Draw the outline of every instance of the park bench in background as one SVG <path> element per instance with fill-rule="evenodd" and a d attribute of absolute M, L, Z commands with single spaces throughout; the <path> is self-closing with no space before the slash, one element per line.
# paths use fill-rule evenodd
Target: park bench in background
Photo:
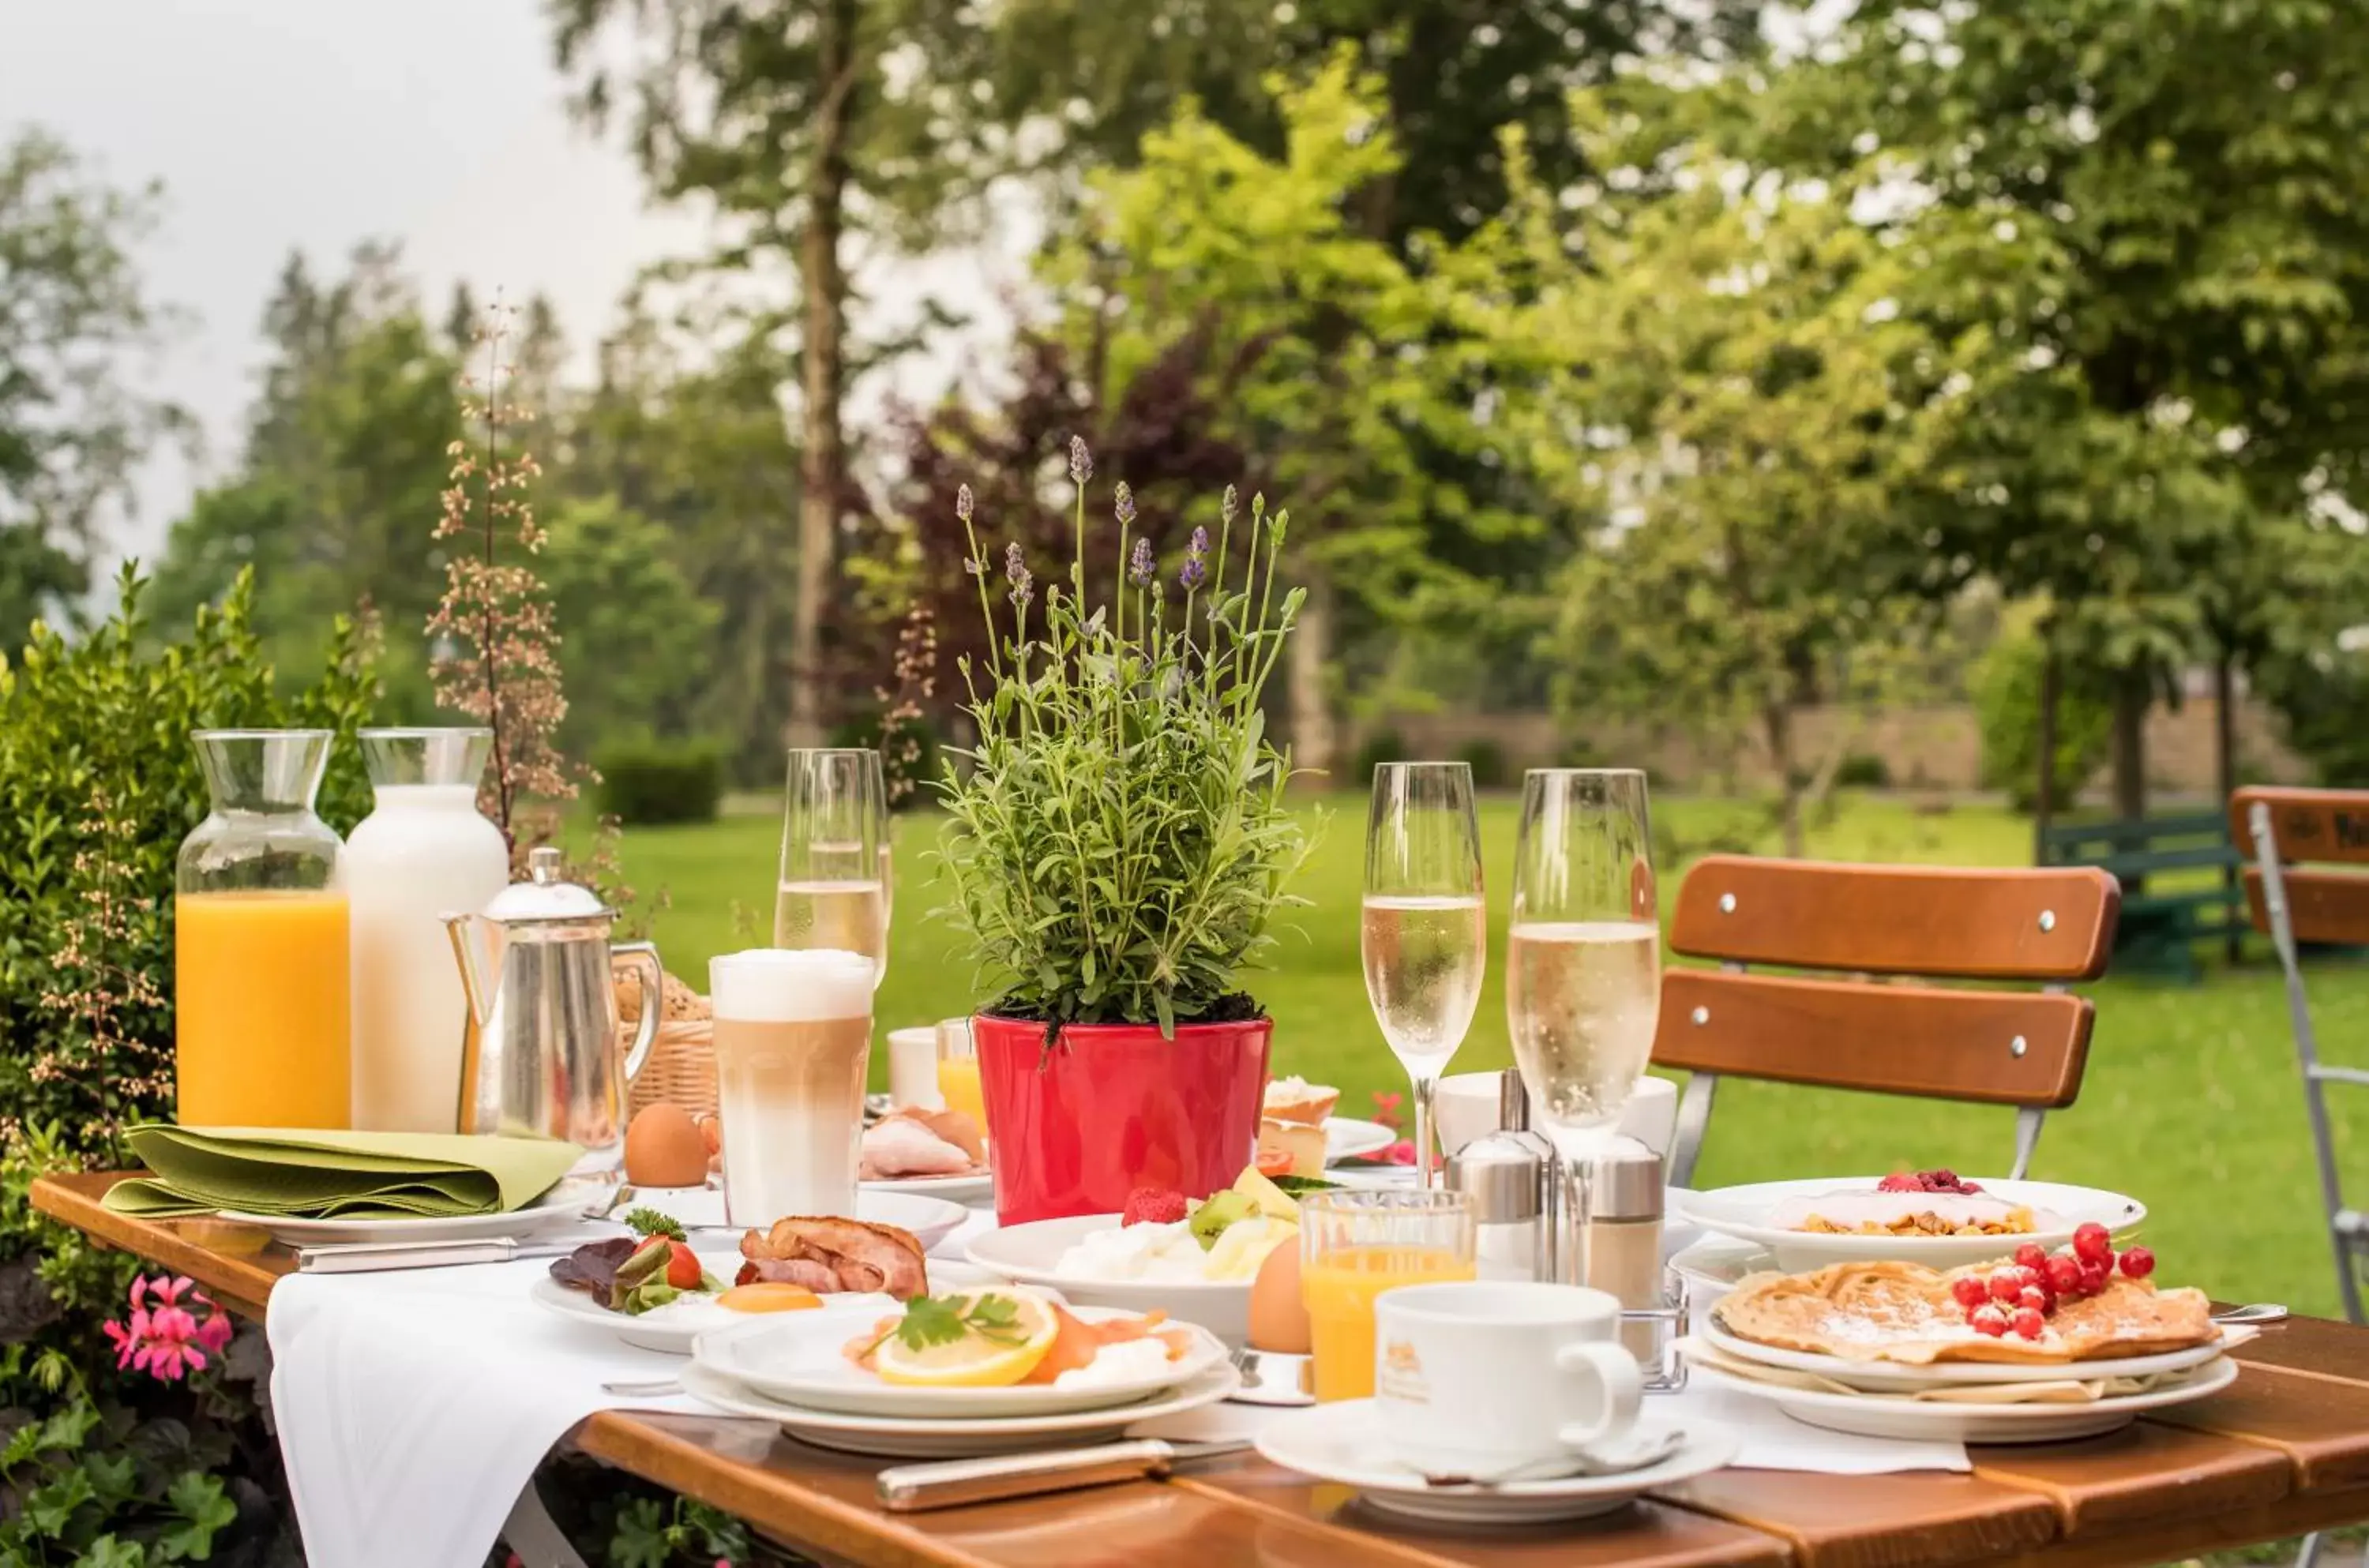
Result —
<path fill-rule="evenodd" d="M 2124 893 L 2112 962 L 2116 970 L 2170 976 L 2191 983 L 2201 977 L 2195 944 L 2215 937 L 2226 942 L 2234 959 L 2237 939 L 2246 925 L 2245 899 L 2236 877 L 2242 860 L 2224 813 L 2210 812 L 2130 819 L 2054 824 L 2039 835 L 2039 859 L 2044 866 L 2094 866 L 2114 875 Z"/>
<path fill-rule="evenodd" d="M 2014 1177 L 2025 1175 L 2047 1110 L 2071 1104 L 2080 1089 L 2094 1006 L 2061 988 L 2102 973 L 2112 951 L 2120 892 L 2113 876 L 2094 868 L 2009 870 L 1835 864 L 1712 854 L 1691 866 L 1679 889 L 1669 942 L 1676 953 L 1722 961 L 1721 969 L 1672 968 L 1665 972 L 1654 1062 L 1693 1074 L 1682 1093 L 1670 1167 L 1672 1184 L 1688 1185 L 1722 1075 L 2016 1106 Z M 1851 975 L 2043 982 L 2041 991 L 1867 982 Z M 1819 979 L 1743 973 L 1746 964 L 1834 972 Z"/>

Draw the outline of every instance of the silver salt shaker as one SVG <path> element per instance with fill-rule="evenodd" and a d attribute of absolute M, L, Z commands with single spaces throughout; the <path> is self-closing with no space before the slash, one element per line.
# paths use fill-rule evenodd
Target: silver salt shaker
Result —
<path fill-rule="evenodd" d="M 1482 1280 L 1556 1280 L 1560 1182 L 1555 1154 L 1545 1139 L 1528 1128 L 1527 1096 L 1518 1074 L 1509 1070 L 1501 1077 L 1499 1129 L 1473 1139 L 1448 1156 L 1445 1178 L 1448 1188 L 1469 1195 L 1474 1210 L 1476 1272 Z"/>
<path fill-rule="evenodd" d="M 1616 1296 L 1625 1310 L 1647 1310 L 1663 1306 L 1665 1270 L 1662 1259 L 1665 1189 L 1662 1159 L 1642 1141 L 1624 1136 L 1614 1138 L 1588 1164 L 1584 1283 Z M 1623 1323 L 1622 1339 L 1642 1362 L 1654 1352 L 1651 1323 Z"/>

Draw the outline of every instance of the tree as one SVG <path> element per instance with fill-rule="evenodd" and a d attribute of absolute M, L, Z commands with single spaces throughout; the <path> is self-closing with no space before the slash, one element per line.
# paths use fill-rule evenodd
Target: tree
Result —
<path fill-rule="evenodd" d="M 568 502 L 554 512 L 540 559 L 559 631 L 559 658 L 570 704 L 558 735 L 561 749 L 573 756 L 596 757 L 601 748 L 623 739 L 651 735 L 681 736 L 692 727 L 693 701 L 715 679 L 707 659 L 719 611 L 701 601 L 674 558 L 671 538 L 664 529 L 607 498 Z"/>
<path fill-rule="evenodd" d="M 54 612 L 89 588 L 89 567 L 111 509 L 130 505 L 132 475 L 155 442 L 189 428 L 181 410 L 141 389 L 132 361 L 160 346 L 170 319 L 145 293 L 132 253 L 154 226 L 159 187 L 126 190 L 105 183 L 64 144 L 36 128 L 0 143 L 0 651 L 18 647 L 36 616 Z"/>
<path fill-rule="evenodd" d="M 821 737 L 824 636 L 841 522 L 858 505 L 844 441 L 842 409 L 847 386 L 848 239 L 858 235 L 910 245 L 946 219 L 948 199 L 975 184 L 984 141 L 970 83 L 983 74 L 984 11 L 959 0 L 556 0 L 556 48 L 561 65 L 578 75 L 580 108 L 598 124 L 622 110 L 630 119 L 630 141 L 656 193 L 665 200 L 704 199 L 736 229 L 736 240 L 714 259 L 729 268 L 784 262 L 795 271 L 801 290 L 802 459 L 787 728 L 793 744 L 818 744 Z M 615 65 L 611 24 L 623 24 L 634 33 L 631 59 Z"/>

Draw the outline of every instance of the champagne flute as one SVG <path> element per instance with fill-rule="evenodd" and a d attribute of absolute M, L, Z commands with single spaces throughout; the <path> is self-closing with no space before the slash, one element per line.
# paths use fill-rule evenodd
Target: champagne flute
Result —
<path fill-rule="evenodd" d="M 1368 819 L 1361 933 L 1363 967 L 1369 1001 L 1387 1043 L 1411 1076 L 1415 1104 L 1414 1141 L 1419 1186 L 1433 1185 L 1433 1104 L 1438 1079 L 1468 1032 L 1479 999 L 1485 963 L 1485 908 L 1471 770 L 1463 762 L 1391 762 L 1375 770 Z"/>
<path fill-rule="evenodd" d="M 887 894 L 886 881 L 885 799 L 878 752 L 866 749 L 792 749 L 788 754 L 784 830 L 773 926 L 773 946 L 785 949 L 831 948 L 860 954 L 872 962 L 876 990 L 887 964 Z"/>
<path fill-rule="evenodd" d="M 1580 1220 L 1586 1219 L 1584 1163 L 1617 1125 L 1649 1061 L 1658 1020 L 1660 944 L 1645 777 L 1640 771 L 1545 769 L 1527 773 L 1519 829 L 1508 943 L 1506 1008 L 1514 1050 L 1534 1115 L 1565 1162 Z"/>

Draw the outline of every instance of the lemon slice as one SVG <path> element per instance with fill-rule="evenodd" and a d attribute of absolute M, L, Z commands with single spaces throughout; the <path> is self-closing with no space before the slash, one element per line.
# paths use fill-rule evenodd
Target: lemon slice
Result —
<path fill-rule="evenodd" d="M 991 1339 L 973 1331 L 956 1340 L 915 1350 L 893 1333 L 879 1344 L 873 1365 L 883 1381 L 898 1385 L 941 1388 L 1011 1386 L 1029 1375 L 1044 1358 L 1059 1334 L 1059 1320 L 1050 1306 L 1038 1297 L 1009 1288 L 968 1291 L 940 1299 L 959 1303 L 958 1310 L 967 1316 L 977 1300 L 988 1297 L 1013 1303 L 1016 1322 Z"/>

